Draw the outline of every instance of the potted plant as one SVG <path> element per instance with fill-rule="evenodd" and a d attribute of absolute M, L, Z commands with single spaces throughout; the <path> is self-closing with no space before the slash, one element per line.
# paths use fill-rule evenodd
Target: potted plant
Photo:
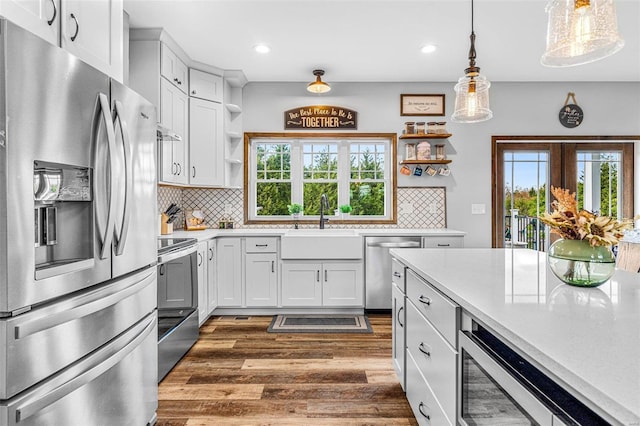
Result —
<path fill-rule="evenodd" d="M 343 218 L 348 217 L 350 214 L 352 210 L 352 207 L 349 205 L 343 205 L 339 206 L 340 211 L 342 214 Z"/>
<path fill-rule="evenodd" d="M 298 229 L 298 220 L 300 215 L 303 214 L 303 207 L 301 204 L 293 203 L 287 206 L 289 212 L 292 216 L 294 220 L 294 225 L 295 229 Z"/>
<path fill-rule="evenodd" d="M 576 195 L 568 190 L 551 186 L 551 192 L 556 199 L 551 203 L 552 213 L 546 212 L 539 216 L 540 220 L 551 228 L 551 233 L 558 234 L 562 238 L 554 242 L 550 247 L 548 253 L 550 269 L 562 281 L 570 285 L 585 287 L 594 287 L 604 283 L 613 275 L 615 267 L 615 258 L 611 250 L 611 246 L 616 245 L 623 236 L 624 230 L 631 229 L 633 224 L 632 220 L 618 220 L 612 217 L 598 215 L 585 210 L 579 210 Z"/>

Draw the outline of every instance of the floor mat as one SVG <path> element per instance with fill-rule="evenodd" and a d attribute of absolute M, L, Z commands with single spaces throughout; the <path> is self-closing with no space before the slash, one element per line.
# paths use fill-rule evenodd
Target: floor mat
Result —
<path fill-rule="evenodd" d="M 267 331 L 275 333 L 373 333 L 368 318 L 364 315 L 336 314 L 330 315 L 278 315 L 274 317 Z"/>

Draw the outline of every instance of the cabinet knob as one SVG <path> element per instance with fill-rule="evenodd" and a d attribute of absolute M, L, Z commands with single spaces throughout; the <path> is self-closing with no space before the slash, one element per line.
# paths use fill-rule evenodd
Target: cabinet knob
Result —
<path fill-rule="evenodd" d="M 423 410 L 423 407 L 426 407 L 424 403 L 421 401 L 418 407 L 418 410 L 422 416 L 426 418 L 428 420 L 430 420 L 430 415 L 426 414 Z"/>
<path fill-rule="evenodd" d="M 419 302 L 420 302 L 428 306 L 432 305 L 431 304 L 431 299 L 425 296 L 421 295 L 419 298 Z"/>
<path fill-rule="evenodd" d="M 55 20 L 57 16 L 57 9 L 56 5 L 55 0 L 51 0 L 51 3 L 53 7 L 53 15 L 51 19 L 47 21 L 48 25 L 51 26 Z"/>
<path fill-rule="evenodd" d="M 74 14 L 72 13 L 71 12 L 70 16 L 74 21 L 76 25 L 76 30 L 73 36 L 72 35 L 70 39 L 73 43 L 74 42 L 78 35 L 79 31 L 79 24 L 78 20 Z"/>
<path fill-rule="evenodd" d="M 197 95 L 196 90 L 192 90 L 191 94 L 192 93 L 194 95 L 196 95 L 196 93 Z"/>

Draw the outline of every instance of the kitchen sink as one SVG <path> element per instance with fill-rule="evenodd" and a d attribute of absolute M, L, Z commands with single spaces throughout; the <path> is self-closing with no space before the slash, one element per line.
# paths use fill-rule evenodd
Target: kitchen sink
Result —
<path fill-rule="evenodd" d="M 362 237 L 352 229 L 293 229 L 285 232 L 281 238 L 281 259 L 363 259 L 363 244 Z"/>

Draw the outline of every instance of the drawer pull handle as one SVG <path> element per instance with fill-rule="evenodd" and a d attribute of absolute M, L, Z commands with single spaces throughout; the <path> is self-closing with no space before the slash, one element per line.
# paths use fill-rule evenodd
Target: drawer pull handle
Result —
<path fill-rule="evenodd" d="M 431 299 L 425 296 L 421 295 L 419 298 L 419 302 L 420 302 L 428 306 L 432 305 L 431 304 Z"/>
<path fill-rule="evenodd" d="M 421 401 L 418 407 L 418 410 L 422 416 L 426 418 L 428 420 L 430 420 L 430 416 L 423 411 L 423 407 L 426 407 L 424 403 Z"/>
<path fill-rule="evenodd" d="M 404 307 L 400 307 L 398 310 L 397 315 L 397 320 L 399 324 L 403 329 L 404 327 L 404 325 L 401 320 L 401 314 L 404 309 Z"/>
<path fill-rule="evenodd" d="M 271 272 L 274 273 L 275 271 L 275 263 L 272 259 L 271 264 Z"/>
<path fill-rule="evenodd" d="M 438 243 L 437 246 L 440 247 L 449 247 L 450 245 L 449 243 L 445 244 Z"/>
<path fill-rule="evenodd" d="M 269 245 L 267 244 L 255 244 L 255 247 L 266 247 Z"/>
<path fill-rule="evenodd" d="M 47 21 L 47 23 L 50 27 L 52 25 L 56 18 L 57 14 L 56 2 L 53 0 L 51 0 L 51 1 L 53 8 L 53 15 L 51 19 Z"/>
<path fill-rule="evenodd" d="M 402 275 L 401 274 L 397 272 L 393 272 L 393 276 L 398 278 L 402 278 Z"/>
<path fill-rule="evenodd" d="M 75 23 L 76 27 L 75 33 L 70 37 L 70 39 L 73 43 L 75 41 L 78 35 L 79 31 L 79 24 L 78 20 L 74 14 L 72 12 L 70 15 L 71 19 L 73 19 Z"/>
<path fill-rule="evenodd" d="M 430 349 L 423 343 L 422 344 L 422 341 L 418 347 L 419 351 L 426 355 L 427 357 L 431 357 Z"/>

